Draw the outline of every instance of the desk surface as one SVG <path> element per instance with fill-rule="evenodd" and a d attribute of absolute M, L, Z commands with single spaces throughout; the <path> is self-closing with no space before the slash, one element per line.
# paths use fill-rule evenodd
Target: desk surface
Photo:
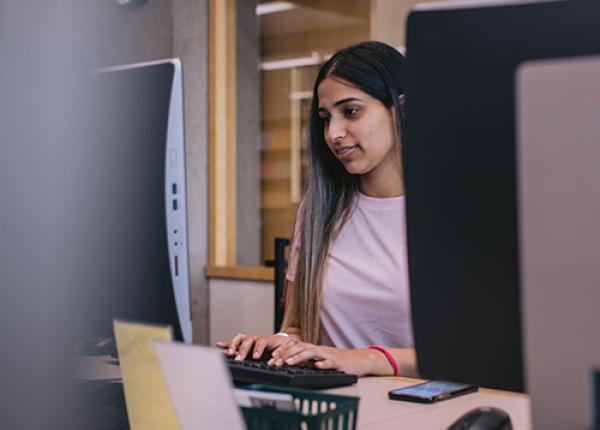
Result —
<path fill-rule="evenodd" d="M 358 416 L 358 430 L 397 430 L 401 429 L 436 430 L 443 430 L 464 413 L 480 406 L 493 406 L 504 410 L 510 415 L 514 430 L 531 430 L 530 405 L 529 396 L 524 394 L 497 390 L 483 389 L 477 392 L 432 404 L 422 404 L 388 399 L 387 393 L 393 389 L 422 382 L 416 379 L 396 377 L 365 377 L 359 379 L 358 383 L 352 386 L 326 390 L 331 393 L 360 397 Z M 79 357 L 76 361 L 78 365 L 74 367 L 74 378 L 79 379 L 120 379 L 120 370 L 114 359 L 107 357 Z"/>
<path fill-rule="evenodd" d="M 331 394 L 342 394 L 360 397 L 357 429 L 362 430 L 396 430 L 400 429 L 439 430 L 445 429 L 460 416 L 469 411 L 480 406 L 493 406 L 504 410 L 509 414 L 512 421 L 514 430 L 531 430 L 530 405 L 529 396 L 524 394 L 497 390 L 483 389 L 477 392 L 432 404 L 422 404 L 388 399 L 388 392 L 393 389 L 418 383 L 423 381 L 409 378 L 391 377 L 367 377 L 360 378 L 358 383 L 352 386 L 328 390 Z"/>

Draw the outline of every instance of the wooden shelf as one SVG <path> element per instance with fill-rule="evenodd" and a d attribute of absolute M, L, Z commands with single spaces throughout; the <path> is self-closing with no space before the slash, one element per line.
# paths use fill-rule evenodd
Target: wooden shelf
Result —
<path fill-rule="evenodd" d="M 263 266 L 209 266 L 211 265 L 205 267 L 205 275 L 210 278 L 218 278 L 233 279 L 255 281 L 265 281 L 274 282 L 274 268 Z"/>

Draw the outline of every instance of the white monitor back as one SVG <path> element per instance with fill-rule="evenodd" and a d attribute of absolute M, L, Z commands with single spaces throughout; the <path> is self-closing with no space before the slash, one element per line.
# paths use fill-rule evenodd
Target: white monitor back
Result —
<path fill-rule="evenodd" d="M 94 131 L 98 177 L 90 182 L 99 184 L 94 199 L 99 200 L 98 195 L 106 196 L 95 215 L 103 220 L 103 225 L 96 228 L 95 244 L 102 250 L 102 261 L 98 261 L 93 269 L 94 278 L 99 278 L 98 285 L 92 297 L 97 298 L 95 313 L 88 318 L 93 328 L 109 326 L 112 332 L 112 319 L 117 318 L 173 325 L 176 337 L 191 343 L 192 337 L 188 259 L 186 177 L 182 66 L 179 58 L 156 61 L 124 65 L 101 69 L 97 71 L 98 121 Z"/>
<path fill-rule="evenodd" d="M 591 427 L 591 369 L 600 366 L 600 76 L 600 57 L 577 58 L 524 63 L 517 72 L 517 105 L 519 177 L 520 244 L 523 332 L 526 389 L 531 394 L 534 429 L 557 429 L 583 430 Z"/>

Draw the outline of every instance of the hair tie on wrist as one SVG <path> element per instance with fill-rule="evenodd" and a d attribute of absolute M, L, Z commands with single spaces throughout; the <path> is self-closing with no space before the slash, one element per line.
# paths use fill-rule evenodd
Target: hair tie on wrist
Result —
<path fill-rule="evenodd" d="M 396 361 L 390 353 L 384 348 L 380 346 L 376 345 L 372 345 L 368 347 L 371 349 L 377 350 L 383 353 L 393 368 L 394 374 L 393 376 L 398 376 L 398 365 Z"/>

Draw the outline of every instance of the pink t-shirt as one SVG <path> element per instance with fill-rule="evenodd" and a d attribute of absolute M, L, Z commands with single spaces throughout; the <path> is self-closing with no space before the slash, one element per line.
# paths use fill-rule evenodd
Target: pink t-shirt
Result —
<path fill-rule="evenodd" d="M 389 198 L 372 198 L 359 193 L 354 211 L 331 246 L 323 281 L 322 296 L 322 306 L 320 312 L 320 336 L 319 343 L 342 348 L 363 348 L 373 344 L 389 347 L 401 348 L 414 346 L 411 322 L 406 243 L 405 214 L 405 196 Z M 297 233 L 291 251 L 287 279 L 293 283 L 297 265 L 299 242 Z M 296 230 L 300 227 L 297 221 Z"/>

